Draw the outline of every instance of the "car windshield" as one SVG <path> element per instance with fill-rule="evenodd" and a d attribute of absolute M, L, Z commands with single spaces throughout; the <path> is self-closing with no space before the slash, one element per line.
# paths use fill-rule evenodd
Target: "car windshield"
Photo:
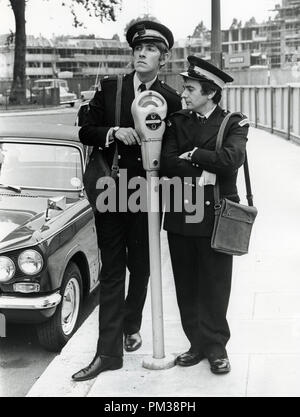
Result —
<path fill-rule="evenodd" d="M 17 143 L 2 142 L 0 145 L 0 181 L 1 187 L 11 187 L 49 189 L 74 191 L 82 189 L 82 165 L 80 152 L 78 148 L 70 146 L 59 145 L 55 144 Z"/>
<path fill-rule="evenodd" d="M 53 81 L 46 81 L 44 82 L 36 82 L 34 83 L 34 87 L 40 88 L 47 87 L 52 87 L 53 85 Z"/>

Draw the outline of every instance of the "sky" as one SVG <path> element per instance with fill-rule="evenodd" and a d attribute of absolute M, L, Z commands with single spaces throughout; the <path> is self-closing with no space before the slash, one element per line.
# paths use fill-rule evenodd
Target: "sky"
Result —
<path fill-rule="evenodd" d="M 146 13 L 153 15 L 172 30 L 175 39 L 184 39 L 193 33 L 195 27 L 202 20 L 207 28 L 211 28 L 211 0 L 123 0 L 123 8 L 117 15 L 117 21 L 101 23 L 98 19 L 89 17 L 78 8 L 78 13 L 84 20 L 86 27 L 75 29 L 72 25 L 72 17 L 70 11 L 65 7 L 61 7 L 61 0 L 28 0 L 26 8 L 27 34 L 50 38 L 54 35 L 68 35 L 93 34 L 97 37 L 110 38 L 117 33 L 124 41 L 124 28 L 130 20 Z M 274 16 L 274 12 L 269 11 L 282 0 L 220 0 L 221 4 L 221 29 L 228 29 L 233 19 L 236 18 L 244 23 L 253 16 L 260 22 L 267 20 L 269 16 Z M 15 30 L 15 26 L 13 13 L 8 4 L 8 0 L 0 0 L 0 11 L 1 21 L 0 34 L 8 33 Z"/>

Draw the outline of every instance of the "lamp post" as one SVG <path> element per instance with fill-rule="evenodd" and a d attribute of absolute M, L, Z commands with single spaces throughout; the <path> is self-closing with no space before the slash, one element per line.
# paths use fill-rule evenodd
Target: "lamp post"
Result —
<path fill-rule="evenodd" d="M 211 63 L 221 69 L 222 67 L 222 47 L 221 28 L 220 5 L 220 0 L 211 0 L 211 20 L 212 24 L 211 37 Z"/>

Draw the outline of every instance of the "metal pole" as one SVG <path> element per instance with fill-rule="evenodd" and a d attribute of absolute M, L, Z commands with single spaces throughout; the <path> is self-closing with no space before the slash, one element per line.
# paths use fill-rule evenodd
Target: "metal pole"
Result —
<path fill-rule="evenodd" d="M 271 116 L 271 133 L 274 133 L 274 88 L 272 87 L 270 87 L 270 100 Z"/>
<path fill-rule="evenodd" d="M 212 64 L 213 64 L 219 68 L 222 68 L 222 44 L 221 25 L 220 0 L 211 0 L 212 23 L 211 38 L 211 60 Z"/>
<path fill-rule="evenodd" d="M 161 262 L 160 233 L 159 194 L 155 183 L 158 178 L 158 171 L 148 171 L 147 174 L 148 200 L 148 220 L 149 242 L 150 267 L 151 275 L 151 297 L 153 332 L 153 357 L 156 359 L 161 359 L 165 356 L 164 341 L 163 314 L 162 289 Z"/>
<path fill-rule="evenodd" d="M 288 101 L 287 120 L 287 139 L 290 140 L 291 134 L 291 87 L 289 84 L 288 89 L 288 96 L 287 101 Z"/>
<path fill-rule="evenodd" d="M 258 96 L 257 98 L 258 92 L 258 88 L 256 87 L 254 87 L 254 106 L 255 122 L 255 128 L 257 128 L 258 122 Z"/>
<path fill-rule="evenodd" d="M 153 358 L 146 357 L 143 361 L 143 367 L 154 370 L 172 368 L 175 364 L 175 359 L 173 355 L 165 355 L 164 340 L 163 313 L 162 286 L 161 261 L 160 228 L 159 192 L 159 176 L 157 170 L 147 171 L 147 197 L 148 219 L 149 245 L 150 268 L 151 300 L 152 323 L 153 343 Z"/>

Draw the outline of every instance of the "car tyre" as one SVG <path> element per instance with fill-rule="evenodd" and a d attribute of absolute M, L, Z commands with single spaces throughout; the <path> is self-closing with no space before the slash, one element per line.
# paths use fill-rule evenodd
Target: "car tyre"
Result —
<path fill-rule="evenodd" d="M 47 322 L 38 325 L 37 330 L 38 338 L 40 343 L 45 349 L 50 351 L 59 352 L 72 336 L 75 332 L 78 326 L 79 319 L 82 301 L 82 277 L 79 269 L 75 263 L 70 262 L 65 271 L 63 278 L 60 292 L 62 296 L 61 302 L 58 306 L 54 315 Z"/>

